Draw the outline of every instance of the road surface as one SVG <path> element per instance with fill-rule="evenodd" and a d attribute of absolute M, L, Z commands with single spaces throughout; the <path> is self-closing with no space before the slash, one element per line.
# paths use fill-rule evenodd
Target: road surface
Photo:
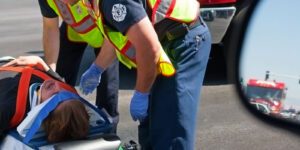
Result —
<path fill-rule="evenodd" d="M 223 84 L 227 82 L 222 78 L 206 78 L 205 85 L 202 90 L 201 102 L 199 106 L 199 113 L 197 123 L 196 144 L 195 149 L 208 150 L 280 150 L 284 149 L 297 150 L 300 148 L 299 136 L 278 128 L 270 126 L 255 118 L 241 105 L 240 100 L 236 95 L 233 85 Z M 36 55 L 43 56 L 41 40 L 42 34 L 42 27 L 41 18 L 38 5 L 36 0 L 1 0 L 0 11 L 0 56 L 11 55 L 9 56 L 30 55 Z M 118 130 L 118 134 L 124 143 L 130 140 L 137 140 L 137 123 L 131 120 L 129 112 L 129 103 L 133 92 L 135 72 L 127 70 L 126 68 L 121 67 L 120 97 L 119 101 L 120 121 Z M 87 51 L 85 58 L 85 62 L 81 65 L 82 70 L 86 69 L 92 60 L 91 52 Z M 213 76 L 216 77 L 215 72 L 207 73 L 207 77 Z M 93 94 L 86 98 L 93 101 L 95 97 Z"/>

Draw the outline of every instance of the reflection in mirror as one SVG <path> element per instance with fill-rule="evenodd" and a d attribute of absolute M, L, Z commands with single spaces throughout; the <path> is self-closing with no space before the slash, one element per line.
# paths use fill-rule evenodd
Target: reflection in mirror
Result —
<path fill-rule="evenodd" d="M 240 62 L 239 75 L 241 86 L 250 104 L 262 113 L 275 117 L 293 121 L 300 124 L 300 42 L 300 14 L 298 10 L 300 5 L 300 0 L 290 0 L 287 4 L 287 2 L 268 0 L 270 1 L 261 1 L 255 10 L 249 24 L 243 45 Z"/>

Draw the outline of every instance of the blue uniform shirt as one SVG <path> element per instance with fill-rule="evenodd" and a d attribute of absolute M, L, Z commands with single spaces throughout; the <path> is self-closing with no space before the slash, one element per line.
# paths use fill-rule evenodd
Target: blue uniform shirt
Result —
<path fill-rule="evenodd" d="M 142 19 L 147 16 L 147 14 L 144 7 L 145 5 L 146 4 L 141 1 L 143 0 L 102 0 L 102 2 L 99 7 L 100 7 L 100 11 L 102 11 L 104 19 L 104 24 L 120 32 L 125 35 L 129 28 L 134 24 L 138 22 Z"/>

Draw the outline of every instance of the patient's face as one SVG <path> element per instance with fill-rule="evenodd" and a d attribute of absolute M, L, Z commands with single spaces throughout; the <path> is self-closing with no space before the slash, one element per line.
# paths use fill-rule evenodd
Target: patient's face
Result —
<path fill-rule="evenodd" d="M 41 102 L 45 101 L 46 100 L 63 89 L 64 88 L 60 87 L 59 82 L 55 80 L 49 79 L 51 80 L 48 80 L 44 81 L 44 82 L 41 87 Z"/>

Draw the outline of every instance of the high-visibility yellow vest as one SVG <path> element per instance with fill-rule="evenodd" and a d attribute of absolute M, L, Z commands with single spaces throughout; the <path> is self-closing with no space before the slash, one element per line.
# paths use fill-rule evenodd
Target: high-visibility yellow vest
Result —
<path fill-rule="evenodd" d="M 147 0 L 149 6 L 152 10 L 151 20 L 153 24 L 155 24 L 161 21 L 166 18 L 177 21 L 182 22 L 189 23 L 195 20 L 199 13 L 200 4 L 199 4 L 197 0 Z"/>
<path fill-rule="evenodd" d="M 83 5 L 82 1 L 79 1 L 75 4 L 71 6 L 64 3 L 59 0 L 47 0 L 47 1 L 49 5 L 68 25 L 67 32 L 69 41 L 80 42 L 85 42 L 89 44 L 91 46 L 95 48 L 101 47 L 103 43 L 103 37 L 101 32 L 97 26 L 95 19 L 90 15 L 89 14 L 87 7 Z"/>
<path fill-rule="evenodd" d="M 151 20 L 153 25 L 160 22 L 165 18 L 168 18 L 176 21 L 189 23 L 195 20 L 199 13 L 199 3 L 195 0 L 148 0 L 149 5 L 152 10 Z M 96 14 L 100 14 L 97 18 L 97 24 L 99 28 L 103 34 L 105 38 L 109 39 L 116 48 L 119 60 L 129 68 L 136 67 L 135 50 L 131 45 L 130 41 L 128 40 L 127 36 L 122 35 L 121 33 L 111 29 L 103 24 L 102 15 L 99 10 L 92 10 L 97 11 L 90 15 Z M 171 62 L 169 58 L 166 54 L 164 50 L 161 50 L 161 55 L 158 62 L 158 69 L 161 74 L 165 76 L 171 76 L 175 74 L 175 69 Z M 99 6 L 99 0 L 92 0 L 93 4 Z M 85 3 L 89 3 L 90 1 L 84 0 Z"/>

